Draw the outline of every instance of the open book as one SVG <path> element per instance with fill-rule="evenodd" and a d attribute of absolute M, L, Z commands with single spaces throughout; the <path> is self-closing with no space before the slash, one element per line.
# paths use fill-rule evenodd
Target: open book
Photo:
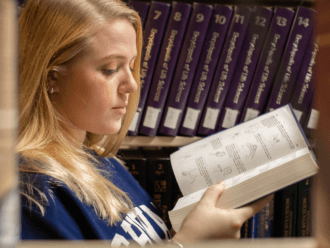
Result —
<path fill-rule="evenodd" d="M 290 104 L 231 128 L 207 137 L 181 148 L 170 156 L 171 162 L 176 179 L 183 195 L 169 214 L 173 229 L 178 231 L 184 218 L 197 203 L 208 187 L 224 179 L 227 188 L 217 202 L 217 208 L 237 208 L 311 176 L 317 173 L 318 169 L 317 162 L 308 142 L 296 118 Z"/>

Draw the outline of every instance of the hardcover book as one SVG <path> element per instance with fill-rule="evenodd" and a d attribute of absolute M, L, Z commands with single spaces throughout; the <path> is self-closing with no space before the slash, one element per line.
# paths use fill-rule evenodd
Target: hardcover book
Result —
<path fill-rule="evenodd" d="M 231 90 L 229 91 L 225 101 L 223 109 L 221 112 L 218 124 L 217 131 L 220 131 L 233 126 L 238 123 L 250 86 L 263 44 L 270 24 L 273 13 L 273 9 L 259 6 L 255 6 L 254 10 L 250 18 L 250 20 L 245 37 L 240 54 L 240 58 L 235 69 L 235 73 L 231 83 Z"/>
<path fill-rule="evenodd" d="M 308 178 L 298 183 L 298 192 L 297 213 L 296 235 L 298 237 L 310 237 L 311 235 L 311 183 L 313 182 L 312 178 Z"/>
<path fill-rule="evenodd" d="M 309 177 L 317 173 L 318 167 L 314 154 L 296 118 L 290 105 L 288 104 L 274 111 L 267 113 L 249 121 L 217 133 L 180 148 L 177 152 L 172 153 L 170 157 L 173 170 L 179 186 L 184 197 L 180 198 L 173 210 L 169 212 L 172 227 L 177 231 L 185 217 L 201 198 L 208 187 L 222 180 L 226 183 L 226 189 L 215 205 L 220 208 L 237 208 Z"/>
<path fill-rule="evenodd" d="M 275 202 L 274 223 L 274 237 L 295 237 L 296 235 L 297 208 L 297 190 L 298 184 L 296 183 L 285 188 L 275 193 L 275 197 L 274 198 Z"/>
<path fill-rule="evenodd" d="M 214 74 L 222 49 L 227 33 L 229 25 L 231 21 L 233 11 L 233 7 L 216 4 L 213 11 L 209 26 L 200 57 L 192 85 L 190 96 L 188 99 L 187 104 L 184 110 L 183 121 L 179 131 L 180 134 L 188 136 L 195 136 L 198 128 L 198 124 L 201 118 L 201 114 L 205 104 L 206 100 Z"/>
<path fill-rule="evenodd" d="M 244 223 L 242 226 L 240 234 L 241 235 L 240 238 L 242 239 L 251 238 L 251 222 L 252 218 L 251 218 L 245 222 Z"/>
<path fill-rule="evenodd" d="M 166 104 L 164 110 L 159 129 L 160 134 L 172 136 L 176 136 L 178 133 L 182 118 L 183 111 L 186 103 L 193 79 L 205 37 L 209 24 L 213 8 L 213 6 L 195 2 L 193 6 L 193 10 L 185 38 L 178 61 Z"/>
<path fill-rule="evenodd" d="M 267 238 L 274 237 L 274 232 L 273 234 L 274 228 L 274 199 L 272 199 L 265 207 L 254 216 L 251 219 L 251 224 L 250 229 L 251 227 L 250 233 L 251 231 L 251 238 Z"/>
<path fill-rule="evenodd" d="M 142 188 L 146 189 L 147 179 L 146 173 L 147 169 L 147 160 L 140 149 L 122 149 L 118 151 L 118 156 L 124 161 L 125 165 L 136 180 L 141 186 Z"/>
<path fill-rule="evenodd" d="M 146 190 L 153 199 L 154 202 L 160 207 L 161 211 L 161 216 L 164 221 L 169 229 L 170 231 L 171 225 L 168 215 L 168 211 L 172 208 L 173 199 L 173 180 L 175 180 L 172 169 L 169 157 L 165 150 L 161 149 L 150 149 L 144 148 L 143 152 L 147 159 L 148 166 L 147 175 L 147 186 Z"/>
<path fill-rule="evenodd" d="M 141 19 L 142 27 L 144 27 L 145 21 L 146 21 L 149 8 L 149 4 L 146 2 L 131 0 L 129 0 L 128 4 L 138 13 Z"/>
<path fill-rule="evenodd" d="M 160 53 L 151 84 L 149 94 L 148 94 L 146 106 L 143 113 L 142 121 L 140 126 L 139 133 L 150 136 L 156 136 L 168 93 L 175 68 L 182 43 L 186 28 L 190 16 L 191 6 L 190 4 L 176 2 L 172 2 L 172 9 Z"/>
<path fill-rule="evenodd" d="M 240 119 L 240 123 L 254 118 L 262 113 L 267 103 L 267 98 L 271 89 L 272 82 L 284 48 L 294 15 L 294 11 L 291 9 L 280 7 L 275 7 L 274 13 L 266 39 L 263 46 L 259 60 L 250 88 Z"/>
<path fill-rule="evenodd" d="M 140 76 L 141 88 L 140 99 L 137 111 L 129 128 L 128 135 L 132 136 L 137 135 L 142 116 L 142 114 L 145 104 L 155 66 L 162 40 L 165 28 L 170 10 L 170 4 L 155 1 L 151 1 L 150 7 L 147 19 L 145 26 L 141 60 L 141 71 Z"/>
<path fill-rule="evenodd" d="M 291 98 L 290 102 L 298 119 L 300 123 L 304 123 L 310 103 L 311 103 L 313 95 L 315 88 L 315 75 L 313 78 L 313 70 L 315 63 L 316 56 L 318 49 L 319 39 L 315 40 L 313 35 L 312 35 L 307 46 L 303 60 L 301 66 L 294 88 Z"/>
<path fill-rule="evenodd" d="M 203 136 L 209 135 L 215 132 L 221 111 L 227 94 L 230 87 L 230 84 L 235 71 L 236 64 L 238 60 L 240 51 L 242 46 L 252 10 L 251 8 L 244 6 L 239 6 L 235 6 L 231 23 L 223 49 L 223 52 L 220 57 L 207 99 L 199 125 L 197 134 Z"/>
<path fill-rule="evenodd" d="M 301 6 L 297 9 L 296 13 L 292 28 L 290 32 L 284 53 L 276 76 L 273 85 L 265 112 L 271 111 L 275 109 L 288 103 L 290 99 L 296 80 L 305 52 L 307 44 L 310 38 L 314 19 L 313 15 L 315 15 L 315 10 Z"/>

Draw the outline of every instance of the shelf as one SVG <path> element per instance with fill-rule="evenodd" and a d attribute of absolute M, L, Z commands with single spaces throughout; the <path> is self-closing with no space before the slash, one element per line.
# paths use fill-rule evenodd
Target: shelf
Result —
<path fill-rule="evenodd" d="M 134 146 L 143 147 L 178 147 L 183 146 L 196 141 L 202 139 L 202 137 L 190 137 L 178 136 L 174 137 L 166 136 L 158 136 L 154 137 L 142 136 L 127 136 L 121 146 L 122 147 L 128 146 L 130 147 Z"/>
<path fill-rule="evenodd" d="M 220 2 L 217 0 L 205 0 L 203 1 L 195 1 L 197 2 L 201 2 L 207 4 L 213 4 L 220 3 L 224 5 L 255 5 L 272 6 L 293 7 L 303 5 L 301 6 L 310 7 L 315 7 L 315 0 L 223 0 Z M 192 1 L 190 0 L 181 0 L 181 2 L 192 3 Z M 169 0 L 164 0 L 166 1 L 161 1 L 164 2 L 170 3 L 173 1 Z M 145 0 L 145 2 L 149 2 L 152 0 Z"/>
<path fill-rule="evenodd" d="M 203 137 L 198 136 L 192 137 L 178 136 L 174 137 L 166 136 L 158 136 L 154 137 L 144 136 L 127 136 L 123 142 L 122 141 L 121 147 L 180 147 L 202 139 Z M 312 148 L 316 148 L 316 140 L 314 139 L 308 139 L 309 142 Z"/>
<path fill-rule="evenodd" d="M 265 239 L 243 240 L 245 239 L 237 240 L 224 240 L 212 241 L 201 243 L 197 243 L 185 244 L 184 247 L 191 248 L 197 248 L 201 247 L 210 248 L 216 248 L 220 247 L 235 248 L 288 248 L 286 247 L 295 248 L 317 248 L 318 246 L 316 240 L 312 238 L 287 238 L 285 239 Z M 63 241 L 22 241 L 18 247 L 19 248 L 37 248 L 41 247 L 56 248 L 87 248 L 91 247 L 96 248 L 105 248 L 110 246 L 110 242 L 98 241 L 85 241 L 81 242 Z M 154 246 L 161 248 L 174 248 L 179 246 L 175 246 L 168 244 Z M 136 248 L 142 246 L 133 245 L 128 247 Z"/>

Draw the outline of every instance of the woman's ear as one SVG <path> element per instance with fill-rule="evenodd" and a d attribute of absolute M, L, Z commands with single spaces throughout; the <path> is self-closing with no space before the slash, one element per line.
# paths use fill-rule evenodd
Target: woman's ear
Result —
<path fill-rule="evenodd" d="M 49 94 L 51 94 L 59 92 L 59 86 L 58 88 L 59 79 L 60 74 L 56 71 L 51 71 L 48 73 L 47 80 L 47 90 Z"/>

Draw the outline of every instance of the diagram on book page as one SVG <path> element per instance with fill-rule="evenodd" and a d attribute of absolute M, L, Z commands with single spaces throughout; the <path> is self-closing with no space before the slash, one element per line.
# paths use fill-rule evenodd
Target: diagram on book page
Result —
<path fill-rule="evenodd" d="M 252 125 L 244 131 L 246 134 L 253 134 L 257 132 L 258 132 L 258 131 L 260 127 L 259 128 L 259 123 L 257 123 Z"/>
<path fill-rule="evenodd" d="M 217 151 L 215 152 L 207 154 L 210 156 L 214 156 L 220 158 L 226 155 L 226 152 L 222 151 Z"/>
<path fill-rule="evenodd" d="M 280 142 L 279 135 L 280 134 L 274 134 L 271 138 L 270 143 L 269 141 L 270 145 L 272 145 L 273 146 Z"/>
<path fill-rule="evenodd" d="M 246 142 L 246 143 L 242 145 L 242 147 L 246 152 L 247 150 L 247 154 L 245 154 L 245 157 L 248 159 L 253 159 L 253 158 L 255 155 L 257 151 L 258 145 L 254 144 L 250 142 Z"/>
<path fill-rule="evenodd" d="M 232 134 L 230 138 L 233 140 L 239 139 L 241 136 L 241 132 L 237 132 L 233 134 Z"/>
<path fill-rule="evenodd" d="M 222 174 L 224 178 L 229 175 L 231 175 L 232 171 L 232 169 L 233 168 L 229 167 L 222 168 L 220 164 L 218 164 L 216 168 L 215 168 L 213 172 L 216 173 L 220 173 L 218 172 L 222 173 Z"/>
<path fill-rule="evenodd" d="M 192 155 L 186 154 L 188 155 L 183 156 L 179 158 L 179 163 L 184 163 L 188 161 L 190 158 L 191 160 Z"/>
<path fill-rule="evenodd" d="M 193 184 L 195 182 L 199 175 L 198 176 L 198 171 L 195 169 L 194 169 L 187 171 L 183 171 L 182 174 L 183 177 L 187 179 L 186 182 L 189 184 Z"/>

